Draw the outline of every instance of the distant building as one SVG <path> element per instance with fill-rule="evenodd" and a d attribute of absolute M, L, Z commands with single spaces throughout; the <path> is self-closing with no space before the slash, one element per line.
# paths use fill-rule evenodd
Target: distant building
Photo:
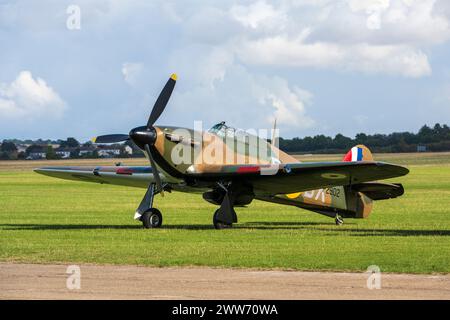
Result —
<path fill-rule="evenodd" d="M 127 145 L 109 145 L 111 146 L 103 145 L 98 145 L 97 148 L 98 153 L 99 157 L 115 157 L 120 156 L 120 155 L 125 153 L 129 155 L 133 155 L 133 151 L 131 147 Z"/>
<path fill-rule="evenodd" d="M 30 160 L 42 159 L 46 158 L 46 152 L 30 152 L 27 158 L 25 159 Z"/>
<path fill-rule="evenodd" d="M 27 148 L 31 145 L 29 144 L 17 144 L 16 146 L 18 153 L 24 152 L 25 153 Z"/>
<path fill-rule="evenodd" d="M 424 145 L 417 145 L 417 152 L 426 152 L 427 150 L 426 146 Z"/>
<path fill-rule="evenodd" d="M 56 155 L 61 158 L 64 159 L 70 158 L 73 151 L 74 153 L 75 149 L 76 148 L 56 148 L 55 151 Z"/>
<path fill-rule="evenodd" d="M 114 157 L 120 155 L 121 151 L 121 147 L 115 146 L 98 146 L 98 153 L 99 157 L 106 157 L 106 158 L 110 157 Z"/>
<path fill-rule="evenodd" d="M 26 159 L 29 160 L 42 159 L 46 158 L 46 155 L 48 146 L 46 145 L 31 145 L 26 149 L 27 155 Z"/>
<path fill-rule="evenodd" d="M 79 149 L 79 156 L 83 157 L 84 156 L 90 156 L 94 154 L 94 151 L 97 149 L 93 146 L 81 146 Z"/>

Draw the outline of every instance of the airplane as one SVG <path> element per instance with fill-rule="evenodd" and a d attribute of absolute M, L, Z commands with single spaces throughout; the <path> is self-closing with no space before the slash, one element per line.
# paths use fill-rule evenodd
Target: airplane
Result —
<path fill-rule="evenodd" d="M 142 222 L 144 228 L 157 228 L 162 226 L 162 213 L 153 206 L 155 195 L 173 191 L 202 194 L 204 200 L 218 206 L 213 215 L 213 224 L 216 229 L 224 229 L 229 228 L 238 221 L 235 207 L 243 207 L 249 205 L 254 199 L 285 205 L 294 206 L 327 216 L 335 219 L 336 225 L 341 225 L 344 218 L 367 218 L 372 211 L 373 201 L 395 198 L 404 194 L 404 187 L 398 183 L 383 183 L 378 180 L 394 178 L 408 174 L 409 170 L 403 166 L 375 161 L 369 149 L 363 145 L 354 146 L 344 157 L 342 161 L 314 162 L 301 162 L 278 148 L 276 136 L 271 141 L 231 127 L 224 122 L 220 122 L 207 131 L 202 131 L 155 124 L 167 105 L 177 80 L 177 75 L 173 73 L 163 88 L 154 105 L 146 125 L 134 128 L 127 134 L 113 134 L 97 136 L 92 141 L 99 144 L 116 143 L 131 140 L 143 151 L 151 166 L 86 166 L 46 167 L 34 169 L 37 173 L 64 179 L 146 188 L 146 192 L 135 213 L 134 218 Z"/>

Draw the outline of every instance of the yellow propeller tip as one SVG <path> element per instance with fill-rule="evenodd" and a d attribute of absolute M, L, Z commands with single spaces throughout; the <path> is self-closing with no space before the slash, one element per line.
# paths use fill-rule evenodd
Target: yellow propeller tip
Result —
<path fill-rule="evenodd" d="M 97 143 L 96 142 L 97 137 L 93 137 L 92 139 L 91 137 L 91 142 L 93 143 Z"/>
<path fill-rule="evenodd" d="M 177 75 L 174 73 L 173 73 L 170 78 L 176 81 L 177 79 Z"/>

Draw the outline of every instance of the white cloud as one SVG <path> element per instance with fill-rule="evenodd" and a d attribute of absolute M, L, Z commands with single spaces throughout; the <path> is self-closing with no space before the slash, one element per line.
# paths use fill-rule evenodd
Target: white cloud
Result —
<path fill-rule="evenodd" d="M 195 120 L 202 120 L 206 123 L 211 124 L 222 120 L 233 126 L 246 130 L 251 129 L 271 128 L 275 117 L 282 134 L 295 131 L 301 131 L 311 127 L 316 123 L 307 113 L 307 106 L 312 102 L 312 93 L 295 86 L 290 86 L 287 80 L 277 76 L 273 77 L 250 72 L 242 66 L 234 65 L 228 67 L 222 79 L 217 79 L 212 87 L 207 83 L 196 82 L 192 84 L 188 90 L 175 90 L 168 109 L 168 114 L 182 114 L 187 123 L 191 123 Z M 190 82 L 189 78 L 184 81 Z"/>
<path fill-rule="evenodd" d="M 233 19 L 231 15 L 227 12 L 218 8 L 210 7 L 201 7 L 192 14 L 186 17 L 182 24 L 182 32 L 185 39 L 189 40 L 189 42 L 217 45 L 221 45 L 240 32 L 242 27 L 238 22 Z"/>
<path fill-rule="evenodd" d="M 395 1 L 383 0 L 348 0 L 344 6 L 342 2 L 324 2 L 313 4 L 302 1 L 285 2 L 277 8 L 259 1 L 244 8 L 239 5 L 241 15 L 233 14 L 253 29 L 266 30 L 262 33 L 249 32 L 240 35 L 235 46 L 238 55 L 246 64 L 305 67 L 330 68 L 337 70 L 348 70 L 368 73 L 398 75 L 409 77 L 423 77 L 431 74 L 431 67 L 425 52 L 429 46 L 447 41 L 450 36 L 449 20 L 444 16 L 433 11 L 436 0 L 399 0 Z M 269 18 L 278 22 L 277 25 L 284 27 L 267 31 L 267 26 L 259 22 Z"/>
<path fill-rule="evenodd" d="M 420 47 L 439 44 L 448 40 L 450 36 L 449 21 L 450 17 L 445 15 L 445 11 L 437 8 L 441 8 L 443 1 L 430 0 L 410 1 L 401 0 L 381 1 L 361 1 L 348 1 L 346 5 L 333 4 L 331 13 L 325 21 L 312 21 L 313 30 L 312 40 L 332 42 L 344 44 L 352 44 L 361 43 L 391 45 L 409 45 L 415 47 Z"/>
<path fill-rule="evenodd" d="M 123 63 L 121 71 L 124 78 L 125 82 L 132 86 L 136 85 L 142 73 L 144 67 L 142 63 L 126 62 L 124 63 Z"/>
<path fill-rule="evenodd" d="M 251 4 L 247 6 L 241 5 L 233 5 L 230 10 L 230 13 L 233 19 L 237 20 L 239 22 L 244 26 L 254 29 L 261 28 L 266 29 L 272 29 L 274 28 L 280 30 L 284 28 L 288 18 L 284 10 L 280 9 L 275 9 L 272 5 L 260 0 Z"/>
<path fill-rule="evenodd" d="M 66 103 L 60 97 L 43 79 L 39 78 L 34 79 L 30 71 L 22 71 L 11 84 L 0 83 L 0 120 L 23 118 L 34 120 L 41 117 L 57 118 L 61 116 L 66 108 Z"/>
<path fill-rule="evenodd" d="M 184 75 L 189 75 L 189 81 L 191 85 L 195 86 L 197 85 L 206 86 L 213 89 L 215 85 L 215 82 L 224 80 L 228 68 L 230 68 L 234 63 L 234 57 L 232 52 L 224 47 L 194 46 L 183 50 L 174 52 L 171 59 L 171 68 L 178 71 L 182 77 Z"/>
<path fill-rule="evenodd" d="M 306 115 L 306 109 L 305 105 L 311 102 L 312 98 L 312 94 L 306 90 L 296 87 L 295 86 L 292 90 L 285 79 L 278 77 L 259 76 L 254 78 L 254 85 L 257 93 L 255 97 L 258 99 L 259 103 L 269 105 L 273 111 L 266 118 L 266 123 L 271 123 L 275 117 L 282 128 L 290 129 L 303 130 L 311 127 L 314 125 L 315 121 Z"/>
<path fill-rule="evenodd" d="M 167 49 L 176 51 L 187 50 L 193 45 L 211 45 L 207 50 L 223 50 L 225 55 L 234 55 L 238 51 L 245 56 L 245 63 L 268 65 L 331 68 L 338 70 L 349 70 L 417 77 L 429 75 L 431 70 L 426 53 L 430 46 L 446 42 L 450 37 L 450 7 L 447 0 L 348 0 L 338 1 L 286 0 L 282 1 L 256 0 L 235 4 L 225 1 L 218 1 L 211 4 L 200 4 L 196 1 L 186 1 L 180 4 L 166 1 L 144 1 L 120 2 L 113 0 L 92 1 L 82 0 L 80 4 L 84 24 L 89 30 L 97 28 L 104 32 L 126 22 L 130 32 L 158 29 L 160 34 L 168 34 L 167 38 L 176 38 L 177 42 Z M 47 25 L 40 19 L 31 19 L 27 13 L 15 18 L 16 25 L 32 26 Z M 0 15 L 14 16 L 12 8 L 29 5 L 19 1 L 20 5 L 0 7 Z M 160 46 L 164 41 L 144 37 L 144 41 L 155 42 Z M 131 74 L 126 71 L 126 81 L 134 81 Z M 64 11 L 58 12 L 58 19 L 65 19 Z M 195 60 L 196 56 L 188 56 L 185 61 Z M 33 5 L 31 12 L 43 9 Z M 145 12 L 147 17 L 143 21 L 140 12 Z M 251 57 L 254 53 L 257 57 L 254 62 Z M 249 51 L 246 55 L 242 47 Z M 376 56 L 367 52 L 374 51 Z M 55 26 L 54 20 L 50 25 Z"/>
<path fill-rule="evenodd" d="M 0 6 L 0 24 L 12 45 L 5 47 L 2 69 L 4 76 L 14 77 L 23 67 L 38 70 L 62 70 L 58 85 L 74 86 L 74 90 L 68 89 L 77 108 L 71 108 L 70 117 L 85 119 L 81 114 L 87 111 L 96 112 L 121 125 L 124 121 L 116 115 L 125 112 L 110 112 L 105 116 L 103 110 L 110 110 L 112 104 L 116 104 L 116 109 L 128 111 L 129 123 L 141 121 L 142 113 L 148 112 L 161 87 L 162 79 L 174 71 L 179 74 L 179 81 L 168 108 L 160 120 L 179 125 L 190 125 L 192 117 L 211 121 L 228 120 L 233 125 L 244 127 L 272 126 L 273 117 L 277 116 L 279 124 L 296 129 L 294 134 L 303 134 L 297 129 L 321 125 L 330 108 L 332 98 L 321 96 L 320 80 L 331 75 L 332 79 L 340 77 L 323 71 L 349 72 L 381 76 L 372 78 L 342 77 L 350 85 L 341 91 L 350 90 L 345 98 L 358 96 L 358 92 L 351 92 L 352 83 L 359 80 L 377 83 L 384 80 L 383 75 L 411 78 L 425 77 L 432 74 L 432 61 L 436 69 L 442 68 L 442 50 L 431 59 L 432 47 L 446 43 L 450 36 L 450 8 L 448 0 L 249 0 L 240 2 L 218 1 L 204 3 L 193 0 L 177 2 L 159 0 L 153 1 L 80 0 L 82 27 L 81 32 L 69 32 L 65 27 L 65 7 L 48 0 L 34 4 L 19 0 L 12 5 Z M 5 92 L 11 92 L 12 84 L 3 84 L 0 96 L 0 113 L 11 116 L 36 114 L 17 96 L 7 96 Z M 97 117 L 91 117 L 82 124 L 86 127 L 98 126 Z M 389 96 L 402 95 L 400 88 L 391 92 Z M 33 79 L 30 73 L 29 78 L 40 88 L 40 79 Z M 316 78 L 308 84 L 305 73 Z M 98 110 L 89 109 L 94 98 Z M 315 99 L 312 105 L 309 91 L 314 93 Z M 21 48 L 21 55 L 17 55 L 14 48 Z M 65 108 L 53 106 L 56 111 Z"/>
<path fill-rule="evenodd" d="M 347 2 L 349 6 L 352 11 L 364 11 L 370 14 L 375 11 L 379 11 L 384 10 L 388 8 L 390 4 L 390 0 L 347 0 Z"/>
<path fill-rule="evenodd" d="M 176 28 L 182 28 L 176 43 L 168 52 L 168 70 L 175 70 L 180 73 L 180 80 L 171 102 L 174 114 L 183 114 L 183 120 L 229 120 L 232 124 L 243 127 L 257 127 L 271 124 L 275 116 L 281 126 L 297 130 L 314 126 L 318 123 L 308 113 L 312 94 L 298 85 L 293 78 L 284 78 L 269 75 L 266 70 L 272 67 L 315 68 L 339 71 L 391 75 L 415 78 L 431 75 L 432 71 L 426 52 L 429 46 L 445 42 L 449 36 L 448 19 L 432 11 L 435 0 L 409 1 L 380 0 L 316 1 L 294 0 L 280 2 L 257 0 L 231 5 L 225 2 L 198 8 L 193 4 L 184 10 L 177 6 L 171 7 L 172 14 L 176 16 Z"/>
<path fill-rule="evenodd" d="M 341 70 L 361 71 L 367 73 L 397 74 L 409 77 L 419 77 L 431 74 L 431 69 L 426 55 L 421 51 L 405 46 L 381 45 L 370 45 L 365 43 L 343 46 L 337 44 L 322 42 L 308 43 L 283 37 L 275 37 L 247 42 L 239 48 L 239 57 L 248 64 L 304 67 L 308 66 Z"/>

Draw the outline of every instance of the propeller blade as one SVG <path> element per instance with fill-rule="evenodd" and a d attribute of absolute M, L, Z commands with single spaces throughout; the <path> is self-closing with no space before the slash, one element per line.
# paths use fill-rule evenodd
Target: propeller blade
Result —
<path fill-rule="evenodd" d="M 148 144 L 145 145 L 145 150 L 151 165 L 154 178 L 155 178 L 156 185 L 158 189 L 162 196 L 164 196 L 164 192 L 162 184 L 157 167 L 155 162 L 151 154 L 150 149 Z"/>
<path fill-rule="evenodd" d="M 125 141 L 130 139 L 129 135 L 125 134 L 111 134 L 109 135 L 104 135 L 95 137 L 90 140 L 94 143 L 115 143 Z"/>
<path fill-rule="evenodd" d="M 154 105 L 148 120 L 147 125 L 148 128 L 152 127 L 164 110 L 168 102 L 174 88 L 177 79 L 177 75 L 176 74 L 172 74 L 160 94 Z"/>

